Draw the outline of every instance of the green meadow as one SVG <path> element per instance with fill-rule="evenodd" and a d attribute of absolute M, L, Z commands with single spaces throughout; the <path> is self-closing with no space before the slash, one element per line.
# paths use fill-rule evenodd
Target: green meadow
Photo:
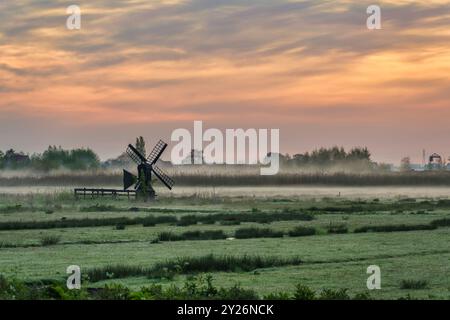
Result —
<path fill-rule="evenodd" d="M 306 286 L 317 292 L 346 289 L 351 296 L 364 294 L 373 299 L 450 299 L 450 200 L 443 198 L 394 196 L 386 197 L 302 196 L 301 195 L 250 197 L 239 196 L 211 197 L 194 194 L 174 197 L 164 195 L 154 202 L 140 202 L 121 199 L 75 199 L 71 193 L 55 192 L 46 194 L 0 194 L 0 274 L 5 278 L 24 282 L 57 281 L 65 283 L 68 265 L 79 265 L 82 273 L 82 287 L 101 288 L 106 285 L 119 284 L 132 290 L 157 284 L 165 288 L 176 286 L 182 287 L 193 276 L 211 276 L 214 285 L 220 288 L 231 288 L 235 286 L 252 290 L 260 297 L 294 291 L 297 285 Z M 366 271 L 369 265 L 378 265 L 381 270 L 381 290 L 368 290 L 366 284 L 369 275 Z"/>

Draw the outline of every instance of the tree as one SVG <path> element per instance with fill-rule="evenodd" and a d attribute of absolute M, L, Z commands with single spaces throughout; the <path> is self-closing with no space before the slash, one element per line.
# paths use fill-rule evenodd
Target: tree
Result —
<path fill-rule="evenodd" d="M 4 157 L 5 157 L 4 153 L 0 150 L 0 169 L 4 168 Z"/>
<path fill-rule="evenodd" d="M 145 157 L 146 157 L 146 150 L 144 138 L 141 136 L 137 138 L 136 137 L 136 141 L 135 146 L 138 151 Z"/>
<path fill-rule="evenodd" d="M 347 156 L 348 159 L 353 160 L 365 160 L 370 161 L 370 160 L 371 155 L 367 147 L 362 148 L 358 147 L 351 149 Z"/>

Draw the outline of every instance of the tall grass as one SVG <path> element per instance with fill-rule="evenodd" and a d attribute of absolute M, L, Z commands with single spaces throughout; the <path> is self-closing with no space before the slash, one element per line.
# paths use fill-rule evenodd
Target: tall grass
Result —
<path fill-rule="evenodd" d="M 146 224 L 151 223 L 155 224 L 172 223 L 176 222 L 177 218 L 174 216 L 146 216 L 148 217 L 130 218 L 125 217 L 105 218 L 96 218 L 53 220 L 31 221 L 14 221 L 0 222 L 0 230 L 10 230 L 33 229 L 69 228 L 93 227 L 104 226 L 127 225 Z"/>
<path fill-rule="evenodd" d="M 289 212 L 261 213 L 223 213 L 203 215 L 188 215 L 182 216 L 178 219 L 175 215 L 152 216 L 131 218 L 125 217 L 101 218 L 68 219 L 60 220 L 28 221 L 14 221 L 0 222 L 0 230 L 40 229 L 64 228 L 92 227 L 118 225 L 132 225 L 141 224 L 145 226 L 153 226 L 157 224 L 170 223 L 175 223 L 181 226 L 188 226 L 200 223 L 207 224 L 213 224 L 217 222 L 234 224 L 245 222 L 268 223 L 274 221 L 286 221 L 293 220 L 306 221 L 314 219 L 314 216 L 308 213 L 294 212 Z"/>
<path fill-rule="evenodd" d="M 269 228 L 240 228 L 242 229 L 237 229 L 235 232 L 235 238 L 239 239 L 258 238 L 279 238 L 284 236 L 284 233 L 281 231 L 276 231 Z"/>
<path fill-rule="evenodd" d="M 288 235 L 291 237 L 297 237 L 315 235 L 316 233 L 316 232 L 315 228 L 310 227 L 298 226 L 288 232 Z"/>
<path fill-rule="evenodd" d="M 248 255 L 238 256 L 223 255 L 219 256 L 210 254 L 209 255 L 194 257 L 182 257 L 157 263 L 151 267 L 146 267 L 121 265 L 107 266 L 88 270 L 87 273 L 90 281 L 95 282 L 107 279 L 145 276 L 151 278 L 157 278 L 170 277 L 176 274 L 189 274 L 209 272 L 246 272 L 261 268 L 277 267 L 291 265 L 298 265 L 303 262 L 299 257 L 284 258 L 273 256 L 252 256 Z"/>
<path fill-rule="evenodd" d="M 58 244 L 60 242 L 61 238 L 60 236 L 52 235 L 45 235 L 47 236 L 43 236 L 40 240 L 41 245 L 44 246 L 49 246 Z"/>
<path fill-rule="evenodd" d="M 282 212 L 260 212 L 238 213 L 221 213 L 205 215 L 185 215 L 180 218 L 179 225 L 185 226 L 197 224 L 197 223 L 210 224 L 214 223 L 218 221 L 222 223 L 244 222 L 267 223 L 277 221 L 289 221 L 293 220 L 302 221 L 309 221 L 314 219 L 314 215 L 310 213 L 291 211 L 286 211 Z"/>

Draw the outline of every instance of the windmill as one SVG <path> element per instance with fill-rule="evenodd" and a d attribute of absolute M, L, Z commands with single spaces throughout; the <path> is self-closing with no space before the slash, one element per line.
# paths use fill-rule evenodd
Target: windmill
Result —
<path fill-rule="evenodd" d="M 98 197 L 111 196 L 115 198 L 118 196 L 127 196 L 129 200 L 131 196 L 134 195 L 143 199 L 154 199 L 156 195 L 152 185 L 152 175 L 154 174 L 167 188 L 171 190 L 175 182 L 160 168 L 156 164 L 162 154 L 168 145 L 160 139 L 159 141 L 153 149 L 148 157 L 146 158 L 131 144 L 128 145 L 126 152 L 131 159 L 137 164 L 137 176 L 124 169 L 123 172 L 123 190 L 116 189 L 94 188 L 75 188 L 74 191 L 75 198 L 79 199 L 80 197 L 84 198 L 89 197 L 94 198 Z M 134 185 L 133 189 L 130 188 Z"/>
<path fill-rule="evenodd" d="M 162 154 L 168 145 L 160 139 L 146 159 L 133 145 L 129 144 L 126 150 L 126 152 L 131 159 L 137 164 L 137 176 L 124 169 L 123 172 L 123 182 L 124 190 L 128 190 L 133 184 L 136 191 L 136 194 L 147 199 L 152 199 L 156 197 L 155 191 L 152 186 L 152 175 L 154 174 L 167 188 L 171 190 L 175 182 L 160 168 L 156 164 Z"/>

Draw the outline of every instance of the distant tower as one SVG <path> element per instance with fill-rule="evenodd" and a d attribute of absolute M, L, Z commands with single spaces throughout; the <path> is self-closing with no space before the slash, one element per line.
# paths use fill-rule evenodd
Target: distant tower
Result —
<path fill-rule="evenodd" d="M 426 153 L 425 149 L 423 149 L 422 156 L 422 166 L 425 167 L 426 161 Z"/>

